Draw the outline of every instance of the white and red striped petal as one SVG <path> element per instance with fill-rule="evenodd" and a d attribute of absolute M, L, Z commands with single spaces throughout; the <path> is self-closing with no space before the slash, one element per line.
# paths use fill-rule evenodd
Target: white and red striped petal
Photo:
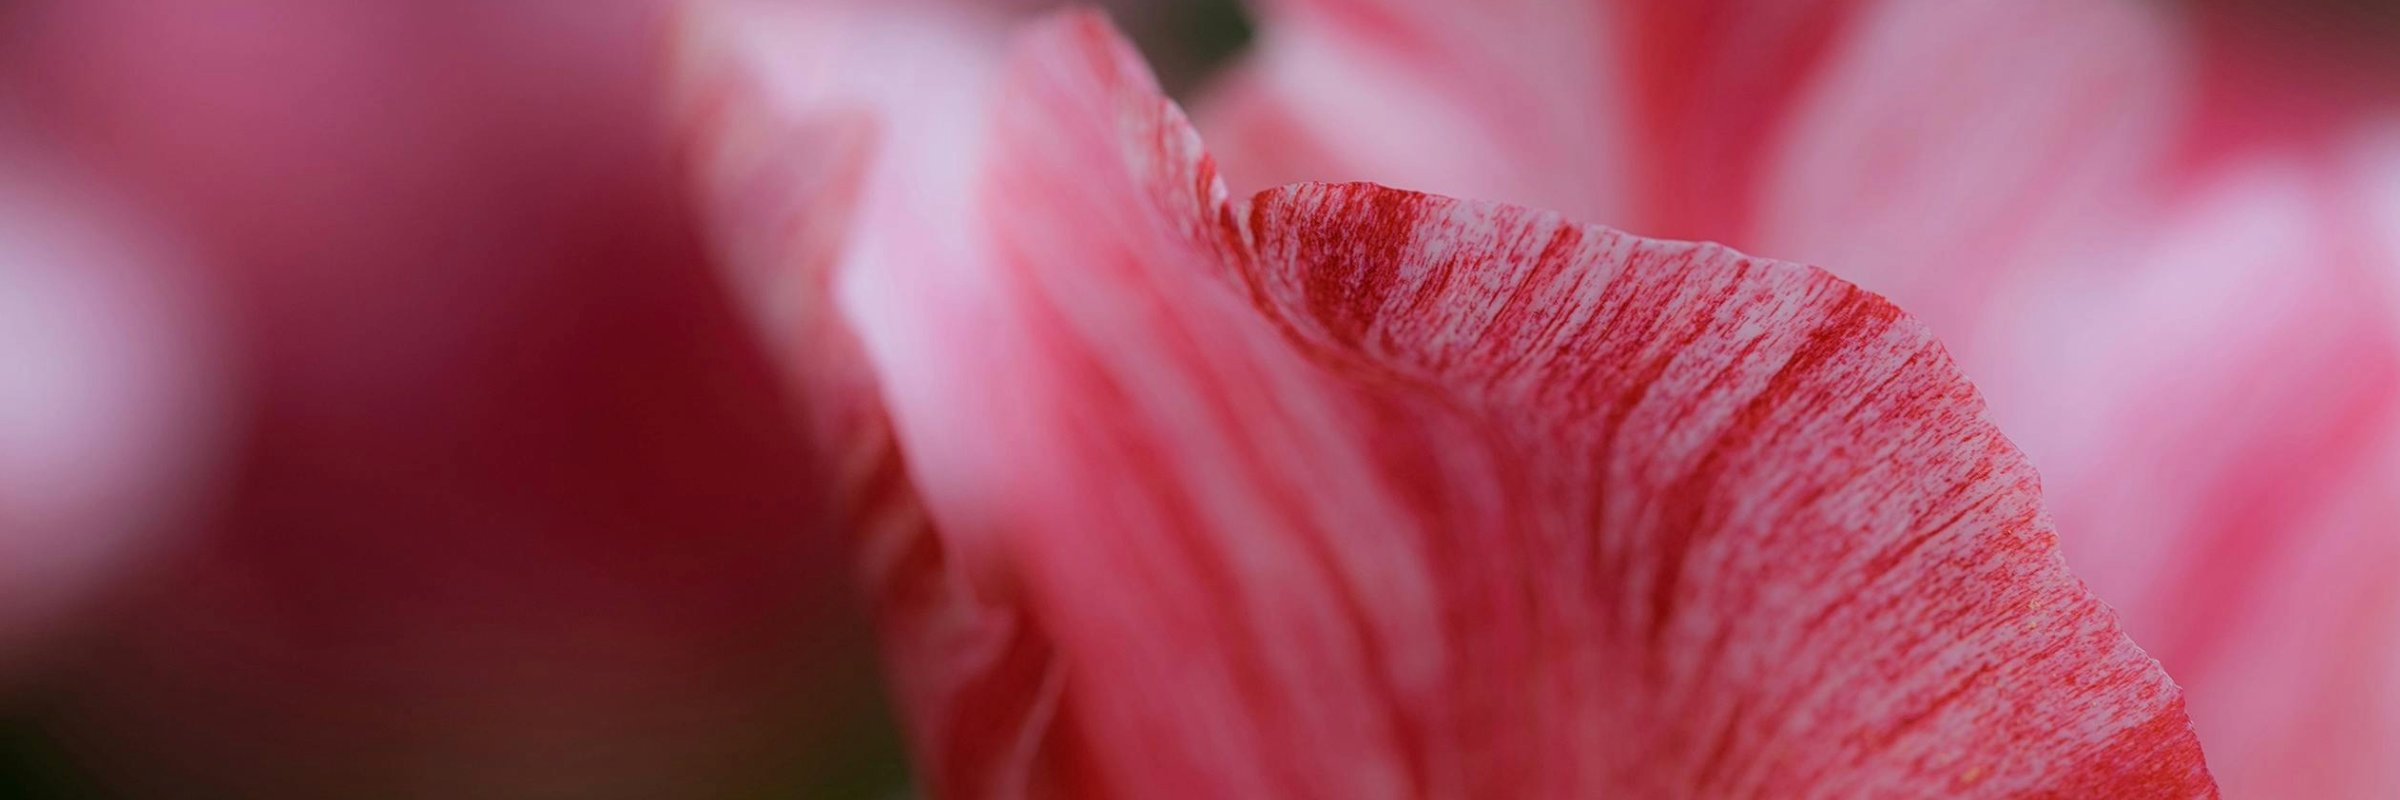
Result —
<path fill-rule="evenodd" d="M 1355 184 L 1298 186 L 1231 203 L 1196 135 L 1103 22 L 1068 16 L 1018 43 L 979 181 L 879 177 L 919 198 L 964 190 L 963 216 L 863 217 L 840 280 L 876 286 L 845 298 L 891 409 L 908 475 L 937 534 L 883 564 L 884 597 L 925 599 L 885 622 L 928 780 L 947 796 L 1537 796 L 2214 795 L 2176 689 L 2059 562 L 2031 474 L 1928 333 L 1877 297 L 1812 270 L 1707 246 L 1642 239 L 1543 213 Z M 966 248 L 907 248 L 914 237 L 964 234 Z"/>
<path fill-rule="evenodd" d="M 1057 671 L 1050 643 L 1006 589 L 974 581 L 973 554 L 935 532 L 898 446 L 883 384 L 918 376 L 950 377 L 984 363 L 975 354 L 918 352 L 893 323 L 912 317 L 972 325 L 978 314 L 981 259 L 974 235 L 953 223 L 965 217 L 968 178 L 981 171 L 978 135 L 1003 29 L 994 20 L 928 15 L 928 5 L 717 3 L 694 5 L 684 24 L 685 139 L 711 235 L 736 287 L 749 287 L 754 315 L 777 345 L 829 477 L 835 516 L 846 529 L 882 630 L 882 649 L 901 714 L 918 746 L 919 779 L 949 796 L 1009 796 L 1030 782 L 1026 753 L 1056 710 Z M 974 409 L 937 392 L 917 394 L 919 410 Z M 867 357 L 870 345 L 882 349 L 883 375 Z"/>
<path fill-rule="evenodd" d="M 2161 11 L 2129 3 L 1866 0 L 1792 2 L 1607 0 L 1462 5 L 1401 0 L 1297 0 L 1270 6 L 1260 51 L 1207 102 L 1201 121 L 1243 189 L 1294 179 L 1373 180 L 1553 208 L 1655 235 L 1716 240 L 1751 250 L 1823 264 L 1926 314 L 1939 331 L 1961 332 L 1977 310 L 1969 301 L 2022 261 L 2071 249 L 2120 222 L 2129 189 L 2175 153 L 2160 145 L 2185 97 L 2178 84 L 2187 54 Z"/>
<path fill-rule="evenodd" d="M 2337 551 L 2369 564 L 2400 544 L 2391 514 L 2360 513 L 2400 490 L 2385 463 L 2400 437 L 2400 330 L 2384 289 L 2400 271 L 2400 250 L 2376 249 L 2372 202 L 2346 187 L 2362 169 L 2338 158 L 2338 143 L 2397 96 L 2365 66 L 2252 36 L 2261 18 L 2134 2 L 1871 2 L 1791 5 L 1783 17 L 1727 2 L 1657 4 L 1632 0 L 1552 4 L 1541 12 L 1479 14 L 1406 0 L 1270 4 L 1260 51 L 1214 101 L 1202 122 L 1232 136 L 1228 170 L 1376 180 L 1444 180 L 1445 170 L 1475 170 L 1485 197 L 1620 211 L 1604 220 L 1818 264 L 1893 298 L 1941 333 L 1992 399 L 1995 415 L 2043 469 L 2071 561 L 2126 617 L 2128 629 L 2190 687 L 2202 735 L 2232 743 L 2211 753 L 2232 790 L 2266 796 L 2382 797 L 2400 788 L 2359 746 L 2400 724 L 2347 708 L 2344 725 L 2316 724 L 2307 697 L 2389 650 L 2371 623 L 2295 625 L 2293 617 L 2392 619 L 2400 608 L 2366 590 L 2305 591 Z M 1349 130 L 1501 130 L 1509 146 L 1409 148 L 1405 154 L 1326 144 Z M 1379 92 L 1338 95 L 1302 71 L 1339 75 L 1370 69 L 1388 77 Z M 1464 50 L 1414 44 L 1453 29 Z M 1587 167 L 1627 141 L 1636 149 Z M 1493 99 L 1532 96 L 1513 111 Z"/>

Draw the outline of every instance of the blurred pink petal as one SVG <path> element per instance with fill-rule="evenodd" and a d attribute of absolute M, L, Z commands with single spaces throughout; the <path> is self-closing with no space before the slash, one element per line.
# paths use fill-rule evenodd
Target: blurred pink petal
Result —
<path fill-rule="evenodd" d="M 2400 686 L 2354 678 L 2389 662 L 2400 597 L 2358 584 L 2400 546 L 2400 475 L 2383 466 L 2400 444 L 2400 337 L 2388 288 L 2400 279 L 2400 252 L 2383 248 L 2339 146 L 2364 118 L 2392 109 L 2389 78 L 2256 36 L 2258 17 L 2186 13 L 2169 4 L 2053 1 L 1497 3 L 1494 9 L 1408 0 L 1271 2 L 1259 53 L 1217 93 L 1202 121 L 1219 133 L 1230 172 L 1258 185 L 1298 177 L 1384 180 L 1576 209 L 1639 231 L 1720 240 L 1746 250 L 1821 264 L 1922 314 L 1991 396 L 1995 416 L 2043 469 L 2071 561 L 2186 687 L 2215 771 L 2237 796 L 2382 798 L 2400 790 L 2387 755 L 2400 749 L 2400 717 L 2376 720 L 2366 709 L 2400 709 Z M 2350 691 L 2343 724 L 2326 724 L 2327 685 Z M 1446 141 L 1409 141 L 1427 131 L 1457 131 Z M 1336 92 L 1353 75 L 1370 88 Z"/>
<path fill-rule="evenodd" d="M 220 363 L 213 326 L 188 281 L 172 249 L 32 151 L 0 151 L 0 671 L 10 672 L 41 656 L 39 646 L 98 592 L 163 548 L 182 516 L 204 499 L 212 482 L 212 457 L 221 438 Z"/>
<path fill-rule="evenodd" d="M 841 498 L 835 511 L 851 534 L 875 605 L 887 670 L 917 752 L 919 779 L 945 797 L 1015 794 L 1030 780 L 1023 753 L 1055 707 L 1052 648 L 1006 586 L 993 585 L 959 541 L 937 536 L 899 449 L 883 384 L 901 377 L 879 376 L 869 350 L 885 368 L 916 368 L 915 381 L 940 380 L 970 368 L 1006 368 L 974 353 L 941 353 L 903 329 L 910 318 L 983 325 L 981 233 L 967 225 L 968 179 L 982 172 L 982 135 L 1005 25 L 998 19 L 935 3 L 779 3 L 728 1 L 691 4 L 682 27 L 683 134 L 714 241 L 741 282 L 765 288 L 752 314 L 783 347 L 783 371 L 804 399 L 821 463 L 834 465 Z M 976 406 L 935 391 L 887 398 L 912 401 L 919 419 L 976 426 Z M 849 149 L 856 160 L 834 165 L 806 155 L 821 145 Z M 847 229 L 826 227 L 824 217 L 855 200 Z M 949 448 L 985 446 L 975 439 L 921 433 Z M 958 460 L 934 459 L 930 468 L 952 467 Z M 853 231 L 886 231 L 901 235 L 848 235 Z"/>
<path fill-rule="evenodd" d="M 1601 0 L 1562 3 L 1514 0 L 1474 6 L 1409 0 L 1293 0 L 1271 5 L 1260 53 L 1223 88 L 1202 122 L 1224 134 L 1227 167 L 1246 185 L 1369 177 L 1458 194 L 1548 205 L 1660 235 L 1728 240 L 1766 252 L 1834 265 L 1912 308 L 1934 309 L 1966 282 L 1984 280 L 2026 246 L 2027 235 L 2112 210 L 2072 189 L 2080 182 L 2109 187 L 2164 123 L 2173 53 L 2138 7 L 2112 2 L 1970 0 L 1962 3 Z M 1348 135 L 1358 131 L 1458 130 L 1456 139 L 1438 144 Z M 1335 90 L 1352 75 L 1373 75 L 1378 90 Z"/>
<path fill-rule="evenodd" d="M 887 139 L 846 255 L 815 297 L 859 329 L 915 489 L 890 477 L 866 507 L 899 502 L 897 545 L 868 548 L 922 768 L 944 796 L 1456 796 L 1697 795 L 2214 796 L 2175 689 L 2058 562 L 2030 473 L 1929 335 L 1880 299 L 1807 268 L 1567 223 L 1556 215 L 1353 184 L 1295 186 L 1230 203 L 1195 135 L 1105 23 L 1081 15 L 1041 25 L 1009 60 L 1000 94 L 963 90 L 954 109 L 992 108 L 998 129 L 942 132 L 984 146 L 956 157 L 974 173 L 923 169 L 901 129 L 942 115 L 897 98 L 876 104 Z M 789 62 L 751 54 L 760 85 L 810 77 Z M 804 131 L 814 88 L 767 93 Z M 803 242 L 774 257 L 802 275 L 818 258 Z"/>
<path fill-rule="evenodd" d="M 825 511 L 828 488 L 750 331 L 723 296 L 682 197 L 663 124 L 665 13 L 649 3 L 76 2 L 18 8 L 7 53 L 43 123 L 185 233 L 239 307 L 241 347 L 255 365 L 249 432 L 230 501 L 192 554 L 158 578 L 85 667 L 70 674 L 46 717 L 70 752 L 125 795 L 259 797 L 708 797 L 829 790 L 815 783 L 867 760 L 876 741 L 868 646 L 849 618 L 848 554 Z"/>
<path fill-rule="evenodd" d="M 2361 465 L 2339 469 L 2322 491 L 2327 498 L 2291 539 L 2300 545 L 2258 558 L 2255 599 L 2242 606 L 2212 609 L 2229 629 L 2216 635 L 2216 682 L 2246 690 L 2229 693 L 2216 716 L 2239 723 L 2219 726 L 2210 736 L 2211 745 L 2245 753 L 2242 778 L 2262 787 L 2261 796 L 2382 797 L 2400 785 L 2400 763 L 2390 756 L 2400 750 L 2400 591 L 2400 502 L 2400 432 L 2386 430 L 2354 444 L 2368 456 Z M 2336 183 L 2350 188 L 2366 230 L 2376 233 L 2375 262 L 2400 266 L 2400 120 L 2390 120 L 2367 131 Z M 2400 310 L 2400 293 L 2358 298 Z"/>

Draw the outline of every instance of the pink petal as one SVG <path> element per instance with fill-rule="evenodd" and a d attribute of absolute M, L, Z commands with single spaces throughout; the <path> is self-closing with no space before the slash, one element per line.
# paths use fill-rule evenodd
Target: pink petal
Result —
<path fill-rule="evenodd" d="M 1720 240 L 1748 249 L 1830 265 L 1954 331 L 1964 302 L 2036 246 L 2089 234 L 2075 223 L 2112 220 L 2121 185 L 2148 163 L 2177 100 L 2177 45 L 2149 9 L 2117 2 L 1971 0 L 1957 3 L 1592 0 L 1464 5 L 1403 0 L 1326 0 L 1275 5 L 1258 54 L 1205 109 L 1203 120 L 1233 173 L 1248 187 L 1299 179 L 1373 179 L 1455 194 L 1547 206 L 1658 235 Z M 1420 139 L 1352 136 L 1361 127 Z M 1453 131 L 1439 141 L 1420 131 Z"/>
<path fill-rule="evenodd" d="M 860 250 L 954 222 L 988 243 L 935 259 L 879 261 L 881 283 L 923 292 L 871 294 L 854 307 L 939 543 L 938 554 L 901 561 L 886 583 L 951 588 L 1000 613 L 906 614 L 885 628 L 903 654 L 968 639 L 993 644 L 949 670 L 950 695 L 904 681 L 935 787 L 951 795 L 1200 796 L 1950 795 L 2214 796 L 2175 688 L 2059 563 L 2031 475 L 1928 334 L 1878 298 L 1815 271 L 1706 246 L 1645 240 L 1541 213 L 1358 185 L 1292 187 L 1230 205 L 1195 135 L 1103 22 L 1070 16 L 1020 42 L 973 218 L 862 221 Z"/>
<path fill-rule="evenodd" d="M 887 146 L 924 147 L 926 131 L 879 137 L 894 125 L 922 126 L 953 113 L 946 100 L 888 102 L 895 94 L 849 86 L 848 79 L 892 80 L 953 64 L 922 50 L 927 43 L 879 39 L 895 22 L 870 10 L 724 3 L 694 5 L 685 18 L 685 129 L 703 213 L 737 287 L 753 300 L 753 320 L 766 325 L 810 427 L 838 524 L 847 531 L 873 593 L 890 680 L 898 686 L 903 715 L 921 743 L 934 743 L 918 754 L 925 780 L 958 794 L 975 796 L 981 781 L 1009 778 L 1018 748 L 1007 740 L 1031 716 L 1047 713 L 1054 692 L 1026 691 L 1052 669 L 1048 642 L 1026 626 L 1018 608 L 982 597 L 955 573 L 957 556 L 936 534 L 905 470 L 876 376 L 851 328 L 860 322 L 842 307 L 839 261 L 861 269 L 886 245 L 908 254 L 928 252 L 922 236 L 886 243 L 852 241 L 850 229 L 894 225 L 928 212 L 920 205 L 945 202 L 923 184 L 950 174 L 915 163 L 875 158 Z M 791 60 L 851 66 L 846 69 L 797 65 Z"/>
<path fill-rule="evenodd" d="M 2307 710 L 2336 674 L 2390 657 L 2382 635 L 2335 635 L 2336 619 L 2400 617 L 2400 602 L 2377 608 L 2374 593 L 2323 575 L 2340 553 L 2374 564 L 2399 541 L 2391 520 L 2355 510 L 2400 490 L 2382 464 L 2400 444 L 2400 330 L 2385 293 L 2400 271 L 2400 250 L 2378 250 L 2367 204 L 2343 186 L 2358 167 L 2327 156 L 2368 110 L 2388 110 L 2400 95 L 2356 80 L 2365 62 L 2325 80 L 2322 61 L 2246 41 L 2233 15 L 2179 15 L 2172 4 L 2036 2 L 1802 4 L 1785 17 L 1742 12 L 1742 3 L 1682 3 L 1680 19 L 1642 1 L 1558 4 L 1540 12 L 1481 14 L 1405 0 L 1278 5 L 1258 54 L 1203 119 L 1235 137 L 1229 167 L 1396 181 L 1474 169 L 1485 197 L 1620 211 L 1607 219 L 1819 264 L 1895 299 L 1939 331 L 1991 397 L 1995 416 L 2043 469 L 2072 563 L 2126 618 L 2127 628 L 2192 690 L 2194 712 L 2226 787 L 2254 796 L 2384 797 L 2400 787 L 2365 754 L 2400 718 L 2376 720 L 2353 695 L 2338 726 Z M 1509 146 L 1419 147 L 1404 153 L 1329 146 L 1345 130 L 1443 130 L 1460 126 L 1503 132 Z M 1374 71 L 1396 84 L 1362 96 L 1338 97 L 1294 66 L 1306 59 L 1320 73 Z M 1461 30 L 1450 47 L 1425 48 L 1404 32 Z M 1584 140 L 1637 143 L 1614 160 L 1594 159 Z M 1645 67 L 1651 41 L 1692 69 Z M 1680 117 L 1623 97 L 1677 97 Z M 1495 53 L 1491 42 L 1535 42 Z"/>
<path fill-rule="evenodd" d="M 2261 206 L 2273 199 L 2350 197 L 2354 214 L 2254 213 L 2279 224 L 2235 226 L 2197 217 L 2190 227 L 2200 232 L 2250 230 L 2245 236 L 2195 235 L 2192 245 L 2226 254 L 2204 262 L 2236 266 L 2214 272 L 2264 276 L 2221 289 L 2243 308 L 2261 301 L 2286 306 L 2276 329 L 2250 332 L 2253 339 L 2293 343 L 2281 351 L 2221 340 L 2189 343 L 2191 347 L 2226 348 L 2255 364 L 2307 359 L 2346 379 L 2347 392 L 2266 384 L 2247 394 L 2254 404 L 2227 414 L 2269 413 L 2287 421 L 2288 436 L 2221 443 L 2278 459 L 2245 468 L 2201 468 L 2221 481 L 2201 489 L 2228 493 L 2248 515 L 2212 518 L 2212 506 L 2196 504 L 2192 516 L 2223 544 L 2164 562 L 2225 585 L 2229 591 L 2200 595 L 2205 605 L 2167 609 L 2210 622 L 2178 631 L 2182 645 L 2158 653 L 2190 664 L 2175 674 L 2194 690 L 2193 715 L 2210 744 L 2215 770 L 2229 790 L 2256 797 L 2381 798 L 2400 790 L 2400 765 L 2388 756 L 2400 750 L 2400 597 L 2391 578 L 2400 568 L 2400 429 L 2388 423 L 2400 404 L 2374 391 L 2390 391 L 2391 357 L 2358 347 L 2392 347 L 2389 325 L 2343 343 L 2352 317 L 2330 316 L 2273 276 L 2288 275 L 2293 251 L 2226 246 L 2280 227 L 2313 249 L 2347 253 L 2341 262 L 2382 272 L 2303 291 L 2344 293 L 2336 309 L 2400 311 L 2400 134 L 2400 120 L 2388 120 L 2333 171 L 2305 174 L 2310 192 L 2292 192 L 2294 172 L 2287 163 L 2274 181 L 2250 178 L 2245 202 Z M 2295 503 L 2235 482 L 2254 474 L 2285 475 L 2282 491 L 2309 502 Z M 2168 580 L 2151 582 L 2136 602 L 2189 603 Z M 2144 429 L 2156 435 L 2184 435 L 2196 414 L 2176 414 Z M 2152 485 L 2172 489 L 2178 482 L 2153 478 Z"/>

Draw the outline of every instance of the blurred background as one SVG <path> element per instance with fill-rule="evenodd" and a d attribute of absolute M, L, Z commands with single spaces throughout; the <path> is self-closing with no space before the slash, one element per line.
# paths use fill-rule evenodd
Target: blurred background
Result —
<path fill-rule="evenodd" d="M 739 323 L 696 237 L 654 108 L 667 9 L 658 3 L 14 0 L 0 4 L 0 797 L 895 797 L 908 785 L 837 535 L 819 524 L 809 468 L 772 368 Z M 1124 4 L 1117 9 L 1179 86 L 1188 87 L 1239 46 L 1247 30 L 1232 2 Z"/>
<path fill-rule="evenodd" d="M 786 397 L 699 241 L 656 109 L 664 6 L 649 3 L 0 0 L 0 797 L 862 797 L 907 796 L 906 765 L 878 685 L 872 643 Z M 2274 54 L 2253 78 L 2380 93 L 2400 74 L 2400 4 L 2383 0 L 2191 0 L 2218 24 L 2252 29 Z M 1230 0 L 1118 0 L 1108 5 L 1177 95 L 1198 97 L 1252 41 L 1258 14 Z"/>

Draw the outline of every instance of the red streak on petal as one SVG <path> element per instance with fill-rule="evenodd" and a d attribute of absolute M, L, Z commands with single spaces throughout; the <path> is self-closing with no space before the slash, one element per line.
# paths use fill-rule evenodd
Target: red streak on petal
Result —
<path fill-rule="evenodd" d="M 1749 258 L 1720 247 L 1643 239 L 1542 213 L 1355 184 L 1290 186 L 1229 206 L 1195 135 L 1102 21 L 1069 16 L 1020 43 L 980 204 L 994 253 L 991 326 L 920 320 L 917 334 L 1007 370 L 958 377 L 978 424 L 940 427 L 901 408 L 901 427 L 988 440 L 901 439 L 943 538 L 991 545 L 1022 600 L 980 628 L 995 641 L 1038 629 L 1063 677 L 1000 660 L 985 673 L 1031 697 L 1061 687 L 1056 714 L 986 729 L 967 726 L 985 707 L 947 700 L 946 725 L 917 730 L 923 752 L 943 753 L 946 791 L 1005 794 L 1024 788 L 1076 796 L 2012 796 L 2095 787 L 2124 796 L 2214 796 L 2175 688 L 2059 563 L 2032 474 L 1929 334 L 1880 298 L 1806 267 Z M 1003 750 L 1023 755 L 1006 765 L 961 756 Z"/>

